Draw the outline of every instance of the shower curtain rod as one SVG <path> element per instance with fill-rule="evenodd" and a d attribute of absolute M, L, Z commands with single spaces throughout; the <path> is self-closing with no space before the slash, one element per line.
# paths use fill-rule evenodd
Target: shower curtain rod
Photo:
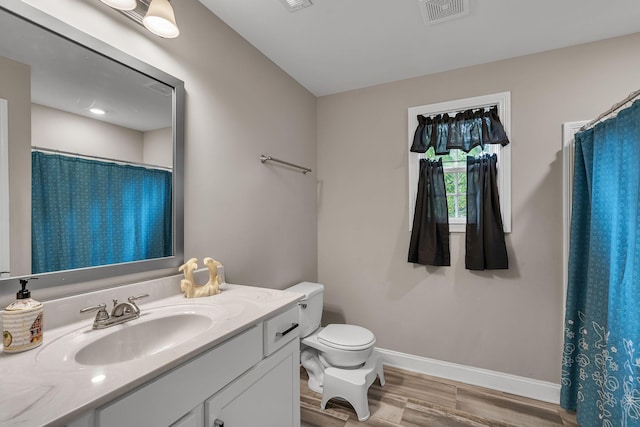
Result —
<path fill-rule="evenodd" d="M 589 128 L 590 128 L 599 122 L 604 118 L 608 116 L 639 96 L 640 96 L 640 89 L 629 94 L 626 98 L 619 102 L 615 104 L 605 112 L 601 114 L 595 119 L 589 122 L 577 131 L 580 132 Z"/>
<path fill-rule="evenodd" d="M 110 158 L 91 155 L 78 153 L 55 149 L 45 148 L 43 147 L 31 146 L 32 151 L 37 151 L 58 154 L 66 155 L 75 157 L 106 161 L 118 163 L 127 165 L 143 167 L 151 169 L 157 169 L 161 170 L 172 171 L 172 169 L 164 166 L 134 162 L 126 161 Z"/>

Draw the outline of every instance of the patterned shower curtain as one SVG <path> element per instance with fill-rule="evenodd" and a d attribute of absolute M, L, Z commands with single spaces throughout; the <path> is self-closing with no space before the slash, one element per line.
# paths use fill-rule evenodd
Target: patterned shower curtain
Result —
<path fill-rule="evenodd" d="M 36 274 L 42 272 L 56 271 L 164 257 L 172 255 L 172 174 L 168 171 L 33 151 L 32 156 L 32 272 Z"/>
<path fill-rule="evenodd" d="M 620 111 L 618 115 L 576 135 L 569 271 L 562 367 L 561 405 L 565 408 L 577 411 L 578 422 L 583 427 L 601 426 L 610 427 L 640 426 L 640 147 L 640 102 L 635 102 L 630 108 Z"/>

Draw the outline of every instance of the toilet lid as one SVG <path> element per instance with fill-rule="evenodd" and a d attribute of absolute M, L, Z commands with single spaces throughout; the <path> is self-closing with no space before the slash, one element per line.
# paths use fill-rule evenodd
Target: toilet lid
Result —
<path fill-rule="evenodd" d="M 339 349 L 350 350 L 361 350 L 372 346 L 375 342 L 375 335 L 370 331 L 362 327 L 353 325 L 337 324 L 331 324 L 323 328 L 318 334 L 318 341 L 328 346 Z"/>

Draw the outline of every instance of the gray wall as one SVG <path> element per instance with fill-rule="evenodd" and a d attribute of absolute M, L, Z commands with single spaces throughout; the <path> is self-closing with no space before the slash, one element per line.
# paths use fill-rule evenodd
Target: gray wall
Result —
<path fill-rule="evenodd" d="M 30 67 L 0 56 L 0 98 L 7 99 L 9 124 L 8 135 L 8 145 L 9 157 L 19 165 L 31 165 L 30 145 L 31 133 L 30 119 L 31 113 L 31 98 Z M 11 192 L 9 201 L 10 211 L 10 271 L 31 271 L 31 192 L 31 172 L 30 167 L 13 167 L 9 163 L 9 186 L 20 185 L 29 191 Z M 27 257 L 21 254 L 29 254 Z"/>
<path fill-rule="evenodd" d="M 227 281 L 282 289 L 301 280 L 314 280 L 317 276 L 316 195 L 315 173 L 305 175 L 281 168 L 261 164 L 257 157 L 263 153 L 313 167 L 316 162 L 316 98 L 195 0 L 172 2 L 181 31 L 180 38 L 169 40 L 159 38 L 98 1 L 80 2 L 73 0 L 27 0 L 30 4 L 184 81 L 186 94 L 185 161 L 185 256 L 201 258 L 210 256 L 224 263 Z"/>
<path fill-rule="evenodd" d="M 133 162 L 143 162 L 143 132 L 126 128 L 48 107 L 32 103 L 31 116 L 31 145 L 42 148 L 46 148 L 88 155 Z"/>
<path fill-rule="evenodd" d="M 640 34 L 382 85 L 320 98 L 318 102 L 318 178 L 321 189 L 318 210 L 318 280 L 325 284 L 326 321 L 338 319 L 368 327 L 375 332 L 380 347 L 410 354 L 559 383 L 562 342 L 562 185 L 561 128 L 562 122 L 591 119 L 638 87 Z M 511 268 L 507 271 L 471 272 L 464 269 L 464 234 L 451 234 L 452 266 L 436 268 L 407 264 L 408 233 L 407 107 L 500 92 L 511 91 L 512 113 L 512 232 L 507 239 Z"/>
<path fill-rule="evenodd" d="M 171 127 L 163 128 L 144 132 L 111 124 L 105 122 L 37 104 L 31 104 L 31 145 L 42 148 L 100 157 L 128 162 L 141 163 L 172 168 L 173 164 L 173 152 L 172 131 Z"/>
<path fill-rule="evenodd" d="M 143 154 L 144 162 L 149 164 L 171 168 L 173 167 L 173 154 L 172 127 L 143 132 Z"/>

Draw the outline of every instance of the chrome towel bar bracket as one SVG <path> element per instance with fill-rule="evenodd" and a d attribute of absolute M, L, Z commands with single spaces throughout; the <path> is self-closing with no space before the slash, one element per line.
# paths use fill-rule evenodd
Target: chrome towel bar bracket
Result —
<path fill-rule="evenodd" d="M 304 174 L 309 173 L 307 172 L 312 172 L 312 169 L 301 166 L 288 162 L 269 156 L 265 155 L 261 155 L 259 158 L 261 162 L 263 164 L 268 161 L 276 162 L 288 166 L 298 169 Z"/>

